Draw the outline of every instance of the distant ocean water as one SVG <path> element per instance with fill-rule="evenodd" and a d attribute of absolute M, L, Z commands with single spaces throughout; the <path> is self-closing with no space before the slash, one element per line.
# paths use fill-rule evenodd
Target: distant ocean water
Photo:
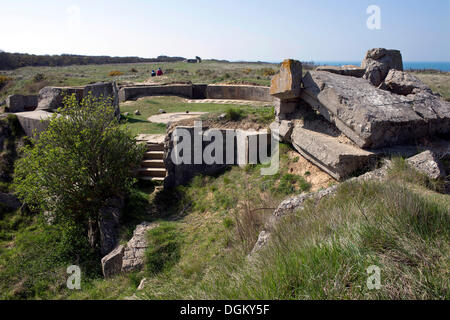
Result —
<path fill-rule="evenodd" d="M 433 69 L 443 71 L 450 72 L 450 62 L 403 62 L 404 68 L 405 70 L 414 69 Z M 335 66 L 348 65 L 354 65 L 359 66 L 361 63 L 361 61 L 313 61 L 317 65 L 331 65 Z"/>

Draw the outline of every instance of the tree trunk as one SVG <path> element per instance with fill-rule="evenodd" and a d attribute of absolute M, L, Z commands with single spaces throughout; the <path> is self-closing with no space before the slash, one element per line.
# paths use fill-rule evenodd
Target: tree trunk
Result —
<path fill-rule="evenodd" d="M 90 218 L 88 222 L 88 238 L 91 248 L 96 249 L 98 248 L 99 238 L 99 229 L 97 221 L 94 219 Z"/>

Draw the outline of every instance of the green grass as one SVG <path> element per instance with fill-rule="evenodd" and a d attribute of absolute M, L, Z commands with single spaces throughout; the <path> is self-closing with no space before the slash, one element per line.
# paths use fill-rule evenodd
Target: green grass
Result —
<path fill-rule="evenodd" d="M 124 124 L 128 125 L 133 134 L 145 133 L 148 134 L 161 134 L 166 132 L 166 124 L 151 123 L 147 119 L 153 115 L 158 114 L 159 109 L 164 109 L 167 113 L 176 112 L 210 112 L 213 117 L 223 113 L 230 112 L 231 109 L 233 113 L 239 114 L 239 120 L 250 116 L 255 122 L 259 122 L 268 125 L 274 118 L 273 107 L 237 105 L 205 103 L 188 103 L 182 98 L 170 96 L 157 97 L 148 97 L 132 102 L 128 102 L 120 106 L 122 114 L 127 111 L 129 114 L 125 119 Z M 139 110 L 140 115 L 134 115 L 134 110 Z"/>
<path fill-rule="evenodd" d="M 323 199 L 317 203 L 310 201 L 302 211 L 285 219 L 278 227 L 269 246 L 251 262 L 242 261 L 225 265 L 207 278 L 193 296 L 214 299 L 450 299 L 448 278 L 450 227 L 450 201 L 447 195 L 439 194 L 429 189 L 424 188 L 424 184 L 411 184 L 401 179 L 399 173 L 406 169 L 396 163 L 390 173 L 391 178 L 386 182 L 343 183 L 334 197 Z M 366 269 L 373 264 L 381 268 L 381 290 L 369 290 L 366 285 L 367 277 Z M 415 181 L 421 181 L 419 176 Z"/>
<path fill-rule="evenodd" d="M 25 67 L 10 71 L 0 71 L 0 76 L 10 79 L 0 91 L 0 99 L 10 94 L 36 94 L 42 87 L 50 85 L 55 86 L 78 86 L 103 81 L 116 80 L 120 83 L 128 83 L 141 82 L 151 79 L 152 81 L 165 83 L 176 82 L 209 83 L 243 83 L 261 85 L 270 85 L 270 76 L 263 73 L 266 68 L 277 70 L 277 64 L 254 63 L 225 63 L 206 60 L 198 64 L 192 64 L 183 62 L 165 63 L 150 63 L 118 64 L 52 67 Z M 160 66 L 165 73 L 163 77 L 149 77 L 152 69 L 156 70 Z M 123 75 L 110 76 L 110 71 L 115 71 Z M 35 76 L 39 77 L 37 82 Z"/>
<path fill-rule="evenodd" d="M 450 72 L 441 72 L 437 73 L 431 72 L 414 72 L 413 74 L 415 75 L 432 89 L 434 93 L 438 93 L 442 95 L 443 99 L 450 101 Z"/>

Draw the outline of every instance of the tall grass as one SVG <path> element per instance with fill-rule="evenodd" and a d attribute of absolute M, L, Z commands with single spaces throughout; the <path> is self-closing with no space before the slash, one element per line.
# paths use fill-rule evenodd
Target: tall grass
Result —
<path fill-rule="evenodd" d="M 198 297 L 228 299 L 450 299 L 449 280 L 450 201 L 448 197 L 414 185 L 405 185 L 404 181 L 393 178 L 387 182 L 346 183 L 340 186 L 335 196 L 323 199 L 317 203 L 311 201 L 307 203 L 305 209 L 285 219 L 277 228 L 269 246 L 255 258 L 242 264 L 231 263 L 202 283 L 201 290 L 195 292 Z M 366 284 L 368 275 L 366 270 L 371 264 L 381 268 L 381 290 L 369 290 Z M 410 175 L 410 179 L 420 179 L 415 173 Z M 397 168 L 394 172 L 399 175 L 401 171 Z"/>

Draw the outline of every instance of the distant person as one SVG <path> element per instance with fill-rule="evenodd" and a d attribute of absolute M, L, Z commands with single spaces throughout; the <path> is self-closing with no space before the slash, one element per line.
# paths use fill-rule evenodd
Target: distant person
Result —
<path fill-rule="evenodd" d="M 162 76 L 163 74 L 162 70 L 160 69 L 162 68 L 158 68 L 157 73 L 156 72 L 157 76 Z"/>
<path fill-rule="evenodd" d="M 152 69 L 151 76 L 152 77 L 156 76 L 156 72 L 153 70 Z"/>

